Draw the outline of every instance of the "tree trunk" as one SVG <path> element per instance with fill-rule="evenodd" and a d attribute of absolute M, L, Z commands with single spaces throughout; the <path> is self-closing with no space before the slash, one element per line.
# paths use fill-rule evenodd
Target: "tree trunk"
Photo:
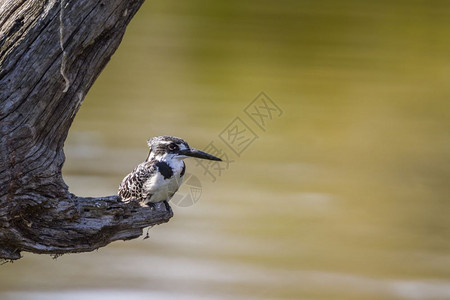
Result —
<path fill-rule="evenodd" d="M 0 258 L 10 260 L 19 259 L 21 251 L 54 254 L 91 251 L 117 240 L 125 240 L 139 237 L 145 227 L 166 222 L 174 215 L 168 205 L 161 204 L 151 208 L 141 207 L 135 203 L 124 204 L 118 196 L 95 198 L 81 198 L 70 193 L 62 178 L 61 169 L 65 159 L 63 145 L 74 117 L 87 92 L 118 46 L 127 25 L 144 0 L 19 0 L 0 2 L 0 247 Z"/>

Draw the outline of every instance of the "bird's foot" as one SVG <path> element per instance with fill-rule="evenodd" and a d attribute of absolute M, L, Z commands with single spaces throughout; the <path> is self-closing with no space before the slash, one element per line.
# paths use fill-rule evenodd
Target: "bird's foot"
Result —
<path fill-rule="evenodd" d="M 149 202 L 145 204 L 152 210 L 155 210 L 156 208 L 156 204 L 158 204 L 153 202 Z"/>
<path fill-rule="evenodd" d="M 168 201 L 165 200 L 161 202 L 149 202 L 145 204 L 152 210 L 165 210 L 171 212 L 172 210 L 169 204 L 168 205 Z"/>

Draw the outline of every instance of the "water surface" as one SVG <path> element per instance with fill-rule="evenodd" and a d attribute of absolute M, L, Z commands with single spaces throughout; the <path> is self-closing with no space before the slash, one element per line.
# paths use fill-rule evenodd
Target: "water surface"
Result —
<path fill-rule="evenodd" d="M 52 261 L 52 257 L 25 253 L 22 260 L 0 267 L 0 299 L 244 299 L 450 299 L 450 188 L 449 82 L 450 74 L 450 3 L 445 1 L 228 1 L 223 3 L 203 1 L 148 1 L 133 20 L 120 47 L 87 96 L 73 124 L 65 148 L 67 159 L 63 172 L 71 191 L 82 196 L 100 196 L 114 194 L 121 179 L 147 156 L 146 140 L 153 136 L 167 134 L 183 137 L 193 146 L 204 148 L 211 142 L 229 155 L 231 162 L 221 174 L 209 175 L 194 161 L 188 161 L 188 170 L 201 184 L 200 200 L 189 207 L 174 207 L 175 215 L 169 223 L 150 229 L 150 239 L 114 243 L 93 253 L 66 255 Z M 238 116 L 257 137 L 238 155 L 221 139 Z M 263 91 L 280 109 L 260 127 L 245 113 L 245 109 Z M 180 193 L 190 193 L 188 185 Z"/>

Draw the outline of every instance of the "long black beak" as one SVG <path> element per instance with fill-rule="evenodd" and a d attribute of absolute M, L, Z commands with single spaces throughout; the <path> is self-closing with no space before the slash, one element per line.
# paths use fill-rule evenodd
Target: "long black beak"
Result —
<path fill-rule="evenodd" d="M 212 160 L 217 161 L 222 161 L 222 159 L 207 153 L 194 148 L 189 148 L 191 149 L 187 149 L 179 151 L 179 154 L 188 156 L 193 157 L 204 159 Z"/>

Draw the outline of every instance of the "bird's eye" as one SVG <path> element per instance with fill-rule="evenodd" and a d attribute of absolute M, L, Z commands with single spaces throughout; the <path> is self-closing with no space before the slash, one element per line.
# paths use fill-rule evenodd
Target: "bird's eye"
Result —
<path fill-rule="evenodd" d="M 177 145 L 172 143 L 173 144 L 169 144 L 168 147 L 168 149 L 172 151 L 177 149 L 179 147 Z"/>

